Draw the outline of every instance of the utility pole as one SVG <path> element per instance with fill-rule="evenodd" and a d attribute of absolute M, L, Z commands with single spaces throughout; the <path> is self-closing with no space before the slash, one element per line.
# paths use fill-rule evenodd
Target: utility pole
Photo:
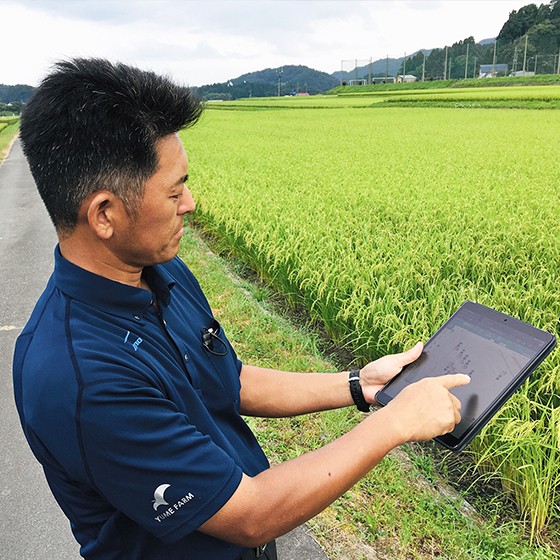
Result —
<path fill-rule="evenodd" d="M 475 55 L 474 59 L 473 68 L 473 78 L 477 77 L 476 76 L 476 70 L 477 58 Z"/>
<path fill-rule="evenodd" d="M 514 50 L 513 65 L 513 74 L 515 75 L 517 71 L 518 53 L 518 48 L 516 45 Z"/>
<path fill-rule="evenodd" d="M 369 78 L 368 82 L 370 86 L 372 83 L 372 57 L 370 57 L 369 72 Z"/>
<path fill-rule="evenodd" d="M 495 77 L 496 69 L 495 70 L 496 64 L 496 57 L 497 43 L 497 39 L 494 44 L 493 59 L 493 66 L 492 71 L 493 77 Z"/>
<path fill-rule="evenodd" d="M 425 69 L 426 57 L 425 53 L 423 53 L 423 57 L 422 74 L 422 82 L 426 81 L 425 80 Z"/>
<path fill-rule="evenodd" d="M 528 36 L 526 33 L 526 37 L 524 53 L 523 70 L 523 76 L 525 76 L 526 70 L 527 49 L 528 43 Z"/>
<path fill-rule="evenodd" d="M 538 54 L 536 54 L 535 57 L 534 73 L 536 76 L 537 72 L 537 62 Z"/>
<path fill-rule="evenodd" d="M 448 52 L 448 48 L 446 45 L 445 51 L 444 70 L 443 76 L 444 80 L 447 79 L 447 70 Z"/>
<path fill-rule="evenodd" d="M 388 55 L 386 55 L 386 67 L 385 78 L 385 82 L 387 82 L 388 76 L 388 65 L 389 67 L 388 59 Z"/>
<path fill-rule="evenodd" d="M 558 60 L 558 64 L 556 72 L 558 74 L 560 74 L 560 49 L 559 51 Z"/>
<path fill-rule="evenodd" d="M 406 69 L 406 52 L 404 53 L 403 68 L 403 74 L 402 78 L 404 84 L 405 81 Z"/>
<path fill-rule="evenodd" d="M 469 43 L 467 43 L 467 47 L 465 64 L 465 68 L 464 79 L 466 80 L 468 76 L 468 66 L 469 48 Z M 474 75 L 473 76 L 474 78 Z"/>
<path fill-rule="evenodd" d="M 281 77 L 283 73 L 283 68 L 279 68 L 278 70 L 277 68 L 278 84 L 278 94 L 277 92 L 278 97 L 280 97 L 281 87 Z"/>

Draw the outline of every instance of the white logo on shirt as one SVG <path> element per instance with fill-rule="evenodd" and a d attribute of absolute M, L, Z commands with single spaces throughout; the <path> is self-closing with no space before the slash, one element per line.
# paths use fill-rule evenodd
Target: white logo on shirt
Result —
<path fill-rule="evenodd" d="M 156 488 L 154 493 L 153 508 L 157 512 L 157 508 L 163 505 L 169 505 L 167 501 L 165 501 L 164 495 L 165 491 L 171 486 L 168 484 L 163 484 Z"/>
<path fill-rule="evenodd" d="M 159 523 L 175 514 L 180 508 L 188 503 L 196 497 L 190 492 L 189 492 L 175 503 L 160 513 L 158 513 L 154 519 Z M 156 512 L 160 506 L 169 506 L 169 503 L 165 499 L 164 495 L 166 491 L 170 486 L 169 484 L 163 484 L 158 486 L 154 492 L 153 508 Z"/>

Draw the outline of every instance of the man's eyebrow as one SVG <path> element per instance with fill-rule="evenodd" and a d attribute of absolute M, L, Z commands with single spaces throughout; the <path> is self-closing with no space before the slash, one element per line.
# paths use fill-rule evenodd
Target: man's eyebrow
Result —
<path fill-rule="evenodd" d="M 187 173 L 186 175 L 178 179 L 176 183 L 173 186 L 173 187 L 178 186 L 183 184 L 188 181 L 189 176 Z"/>

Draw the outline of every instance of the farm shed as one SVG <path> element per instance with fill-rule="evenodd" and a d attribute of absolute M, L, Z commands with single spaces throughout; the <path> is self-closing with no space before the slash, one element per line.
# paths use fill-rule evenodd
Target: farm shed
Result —
<path fill-rule="evenodd" d="M 413 75 L 397 75 L 396 78 L 396 82 L 399 83 L 411 83 L 416 81 L 417 77 Z"/>
<path fill-rule="evenodd" d="M 479 78 L 488 78 L 500 76 L 506 76 L 508 73 L 508 64 L 481 64 L 479 72 Z"/>

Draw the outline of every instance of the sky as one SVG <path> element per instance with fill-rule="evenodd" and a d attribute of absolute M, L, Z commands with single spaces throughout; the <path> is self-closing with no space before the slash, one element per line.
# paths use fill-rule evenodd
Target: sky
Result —
<path fill-rule="evenodd" d="M 477 41 L 497 36 L 511 12 L 535 1 L 533 0 L 263 0 L 0 0 L 0 84 L 27 84 L 36 86 L 56 61 L 73 57 L 100 57 L 123 62 L 168 75 L 180 83 L 195 86 L 226 81 L 250 72 L 287 65 L 304 65 L 330 74 L 340 69 L 351 70 L 357 60 L 364 64 L 371 59 L 398 58 L 422 49 L 441 48 L 471 36 Z"/>

